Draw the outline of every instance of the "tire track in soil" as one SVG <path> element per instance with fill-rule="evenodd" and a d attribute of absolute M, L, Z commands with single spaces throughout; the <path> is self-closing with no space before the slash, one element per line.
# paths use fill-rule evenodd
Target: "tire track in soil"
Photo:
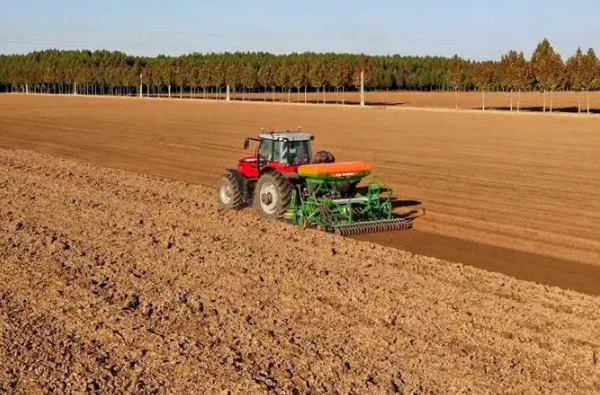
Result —
<path fill-rule="evenodd" d="M 52 387 L 58 393 L 91 391 L 98 393 L 192 393 L 197 391 L 243 393 L 524 393 L 591 392 L 599 390 L 597 361 L 600 299 L 533 284 L 367 243 L 361 243 L 261 220 L 250 212 L 230 213 L 219 210 L 206 188 L 84 165 L 22 151 L 0 150 L 0 179 L 6 193 L 0 195 L 0 273 L 2 342 L 0 356 L 13 363 L 0 368 L 1 389 L 25 393 Z"/>

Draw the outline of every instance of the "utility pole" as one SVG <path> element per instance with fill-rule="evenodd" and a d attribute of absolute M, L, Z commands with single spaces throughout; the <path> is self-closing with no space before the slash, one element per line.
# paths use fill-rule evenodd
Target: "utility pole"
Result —
<path fill-rule="evenodd" d="M 360 106 L 363 107 L 365 106 L 364 89 L 364 71 L 361 71 L 361 95 Z"/>

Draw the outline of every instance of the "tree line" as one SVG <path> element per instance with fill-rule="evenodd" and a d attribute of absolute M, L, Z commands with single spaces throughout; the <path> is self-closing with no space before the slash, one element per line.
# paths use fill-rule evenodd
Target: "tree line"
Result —
<path fill-rule="evenodd" d="M 160 55 L 156 57 L 132 56 L 119 51 L 89 50 L 70 51 L 53 49 L 13 55 L 0 55 L 0 86 L 5 90 L 56 93 L 115 94 L 138 94 L 140 88 L 147 94 L 171 94 L 172 88 L 181 95 L 185 92 L 195 93 L 221 90 L 227 86 L 236 91 L 249 92 L 291 92 L 355 90 L 360 87 L 362 71 L 366 89 L 370 90 L 469 91 L 537 91 L 551 92 L 559 90 L 591 91 L 600 89 L 600 63 L 592 47 L 585 52 L 580 49 L 564 62 L 548 40 L 543 39 L 528 60 L 523 53 L 512 50 L 497 60 L 473 61 L 456 56 L 449 58 L 438 56 L 370 56 L 359 54 L 314 53 L 310 52 L 277 55 L 261 52 L 211 53 L 206 54 L 194 53 L 176 57 Z"/>

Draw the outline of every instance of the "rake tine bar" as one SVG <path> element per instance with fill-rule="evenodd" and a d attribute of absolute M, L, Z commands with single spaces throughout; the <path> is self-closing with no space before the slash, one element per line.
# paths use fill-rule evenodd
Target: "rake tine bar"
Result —
<path fill-rule="evenodd" d="M 333 227 L 335 234 L 342 236 L 355 236 L 364 234 L 375 233 L 399 231 L 407 230 L 412 228 L 412 222 L 405 219 L 394 219 L 392 220 L 387 220 L 367 222 L 361 222 L 350 224 L 346 224 Z"/>

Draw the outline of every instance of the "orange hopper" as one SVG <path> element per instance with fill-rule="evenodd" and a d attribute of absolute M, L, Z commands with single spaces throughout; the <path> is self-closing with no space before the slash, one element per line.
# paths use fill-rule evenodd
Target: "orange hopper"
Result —
<path fill-rule="evenodd" d="M 303 165 L 299 167 L 297 171 L 300 176 L 311 178 L 336 178 L 357 177 L 361 178 L 370 174 L 372 170 L 372 166 L 364 162 L 355 161 L 357 162 L 345 162 L 333 163 L 313 164 Z"/>

